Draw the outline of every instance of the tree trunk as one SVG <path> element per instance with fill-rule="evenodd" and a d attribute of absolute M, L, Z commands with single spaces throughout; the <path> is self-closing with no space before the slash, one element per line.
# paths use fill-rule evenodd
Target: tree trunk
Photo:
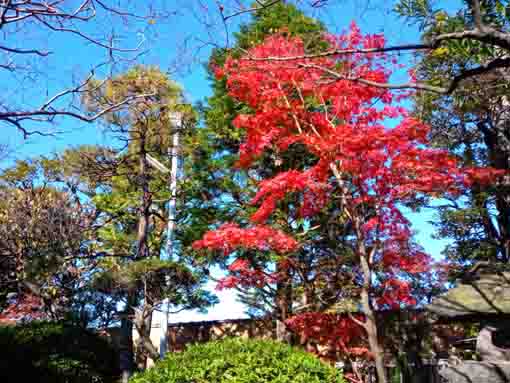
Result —
<path fill-rule="evenodd" d="M 498 228 L 493 228 L 493 224 L 490 217 L 487 217 L 486 230 L 487 236 L 498 244 L 501 259 L 494 261 L 502 261 L 506 263 L 510 262 L 510 180 L 506 176 L 501 187 L 497 190 L 495 196 L 498 214 L 496 220 Z M 477 125 L 482 134 L 488 153 L 489 165 L 497 169 L 507 170 L 510 169 L 510 144 L 506 127 L 510 124 L 507 118 L 502 117 L 499 121 L 496 121 L 489 124 L 483 123 Z"/>
<path fill-rule="evenodd" d="M 152 342 L 150 335 L 151 335 L 152 321 L 152 310 L 149 311 L 145 308 L 137 312 L 135 318 L 135 327 L 139 337 L 137 341 L 137 364 L 139 369 L 143 369 L 147 368 L 147 359 L 150 358 L 154 361 L 158 360 L 160 356 L 156 347 Z"/>
<path fill-rule="evenodd" d="M 147 155 L 145 148 L 145 138 L 143 135 L 140 140 L 139 176 L 140 184 L 142 191 L 142 197 L 138 224 L 137 239 L 137 252 L 136 257 L 139 259 L 149 256 L 148 242 L 147 240 L 148 236 L 150 213 L 150 208 L 152 203 L 152 199 L 149 187 Z"/>
<path fill-rule="evenodd" d="M 138 224 L 137 239 L 137 251 L 136 258 L 139 260 L 149 257 L 150 253 L 148 245 L 148 238 L 150 214 L 150 210 L 152 203 L 152 198 L 149 185 L 148 168 L 147 155 L 145 145 L 145 135 L 142 134 L 140 138 L 139 169 L 139 174 L 140 186 L 142 190 L 140 213 Z M 135 317 L 136 322 L 135 327 L 140 337 L 137 343 L 138 349 L 136 360 L 138 367 L 142 369 L 146 367 L 148 354 L 154 354 L 151 352 L 154 347 L 150 339 L 150 335 L 152 319 L 152 311 L 145 316 L 145 307 L 141 311 L 143 314 L 141 318 Z M 148 297 L 144 296 L 144 306 L 148 304 Z"/>
<path fill-rule="evenodd" d="M 134 364 L 133 337 L 132 339 L 133 329 L 134 307 L 136 298 L 134 292 L 128 292 L 127 303 L 126 309 L 123 314 L 121 321 L 120 346 L 119 354 L 120 358 L 120 367 L 122 379 L 122 383 L 128 383 L 128 381 L 133 372 Z"/>
<path fill-rule="evenodd" d="M 378 383 L 386 383 L 387 381 L 386 373 L 384 365 L 384 352 L 379 342 L 376 317 L 370 303 L 369 293 L 371 284 L 371 271 L 365 254 L 360 254 L 360 259 L 364 281 L 361 293 L 361 298 L 362 310 L 366 318 L 364 325 L 366 331 L 371 352 L 373 353 L 378 379 Z"/>
<path fill-rule="evenodd" d="M 284 322 L 292 315 L 292 287 L 289 274 L 287 270 L 281 270 L 279 265 L 277 263 L 277 273 L 281 276 L 277 283 L 276 302 L 276 334 L 277 340 L 291 344 L 291 333 Z"/>

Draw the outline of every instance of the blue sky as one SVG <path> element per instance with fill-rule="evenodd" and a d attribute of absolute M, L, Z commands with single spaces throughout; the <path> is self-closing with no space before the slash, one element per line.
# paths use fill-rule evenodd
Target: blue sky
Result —
<path fill-rule="evenodd" d="M 141 38 L 147 40 L 143 46 L 148 51 L 138 59 L 138 63 L 156 65 L 169 72 L 184 88 L 187 99 L 193 103 L 204 100 L 211 92 L 203 65 L 207 59 L 214 44 L 225 45 L 225 28 L 218 20 L 218 12 L 216 2 L 208 0 L 201 2 L 175 0 L 171 1 L 159 0 L 154 1 L 169 11 L 178 10 L 175 14 L 151 24 L 144 21 L 137 24 L 120 28 L 119 34 L 124 38 L 117 43 L 127 47 L 135 46 Z M 19 77 L 14 79 L 7 74 L 0 72 L 0 81 L 3 85 L 1 99 L 11 99 L 20 104 L 39 105 L 49 96 L 84 78 L 90 69 L 105 58 L 105 51 L 71 36 L 41 33 L 29 26 L 17 44 L 26 48 L 33 46 L 46 47 L 56 52 L 36 67 L 45 74 L 29 80 Z M 390 44 L 414 42 L 418 40 L 418 32 L 415 27 L 406 25 L 392 14 L 387 1 L 353 0 L 336 2 L 325 10 L 305 8 L 305 12 L 322 20 L 331 32 L 337 33 L 347 28 L 351 21 L 355 20 L 364 33 L 384 33 Z M 48 130 L 59 133 L 52 137 L 34 136 L 26 140 L 12 128 L 3 128 L 0 143 L 9 145 L 12 152 L 10 159 L 0 164 L 4 167 L 15 158 L 22 158 L 61 151 L 66 148 L 82 144 L 107 144 L 111 142 L 98 124 L 89 124 L 69 119 L 62 119 Z M 236 300 L 235 294 L 231 291 L 218 292 L 221 303 L 211 309 L 207 315 L 183 312 L 173 317 L 172 321 L 178 321 L 234 318 L 242 316 L 243 308 Z M 437 258 L 446 242 L 431 239 L 433 229 L 428 221 L 433 219 L 433 211 L 423 211 L 419 213 L 409 213 L 419 241 L 430 254 Z M 85 27 L 84 31 L 95 36 L 109 29 L 111 20 L 101 19 L 94 24 Z M 229 26 L 229 32 L 235 31 L 239 22 L 249 17 L 233 19 Z M 121 69 L 119 65 L 115 67 L 105 66 L 98 71 L 98 75 L 105 71 Z M 22 87 L 11 87 L 12 81 L 17 81 Z M 206 28 L 204 18 L 212 25 Z M 405 61 L 410 57 L 405 55 L 401 58 Z M 212 282 L 209 287 L 215 288 Z"/>

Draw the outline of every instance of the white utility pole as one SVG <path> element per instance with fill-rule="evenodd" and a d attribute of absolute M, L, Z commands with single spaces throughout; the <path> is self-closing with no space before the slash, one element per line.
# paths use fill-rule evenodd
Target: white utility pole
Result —
<path fill-rule="evenodd" d="M 170 120 L 173 131 L 172 138 L 172 145 L 168 150 L 171 164 L 170 175 L 170 186 L 169 184 L 170 194 L 168 219 L 167 236 L 168 236 L 166 254 L 168 259 L 173 259 L 174 243 L 174 235 L 176 224 L 176 212 L 177 190 L 177 182 L 179 166 L 179 148 L 180 130 L 182 127 L 182 113 L 178 112 L 173 112 L 170 117 Z"/>
<path fill-rule="evenodd" d="M 168 205 L 167 245 L 165 251 L 159 255 L 161 260 L 172 260 L 174 249 L 174 235 L 176 224 L 177 183 L 179 167 L 179 137 L 182 126 L 183 114 L 180 112 L 172 112 L 169 117 L 172 136 L 172 143 L 168 150 L 168 154 L 170 162 L 170 169 L 155 158 L 147 154 L 147 160 L 150 165 L 163 173 L 170 173 L 169 184 L 170 197 Z M 168 301 L 164 305 L 165 316 L 161 323 L 160 329 L 161 333 L 160 338 L 160 357 L 163 358 L 167 350 L 168 341 L 167 337 L 169 317 L 169 306 Z M 171 282 L 167 280 L 166 283 Z"/>
<path fill-rule="evenodd" d="M 179 167 L 179 141 L 180 131 L 182 127 L 183 119 L 182 113 L 178 112 L 173 112 L 170 116 L 170 127 L 172 130 L 172 144 L 168 151 L 170 159 L 170 178 L 169 182 L 170 198 L 168 208 L 167 244 L 166 251 L 166 260 L 173 260 L 174 246 L 174 241 L 176 222 L 177 183 Z M 160 357 L 163 358 L 166 354 L 168 342 L 168 336 L 169 311 L 170 309 L 168 300 L 165 309 L 165 317 L 162 321 L 161 325 L 160 348 Z M 166 282 L 169 283 L 168 279 Z M 164 256 L 162 252 L 162 257 Z"/>

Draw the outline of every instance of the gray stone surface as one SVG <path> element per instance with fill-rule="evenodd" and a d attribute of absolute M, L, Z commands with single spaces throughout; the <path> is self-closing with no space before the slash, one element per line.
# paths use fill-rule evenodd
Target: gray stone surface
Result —
<path fill-rule="evenodd" d="M 427 310 L 442 317 L 453 318 L 476 314 L 510 314 L 510 272 L 506 272 L 499 274 L 482 274 L 479 279 L 468 283 L 462 283 L 450 290 L 445 294 L 436 298 L 427 306 Z"/>
<path fill-rule="evenodd" d="M 510 383 L 510 362 L 498 362 L 494 363 L 488 362 L 465 361 L 455 365 L 449 365 L 440 369 L 439 374 L 449 383 Z"/>

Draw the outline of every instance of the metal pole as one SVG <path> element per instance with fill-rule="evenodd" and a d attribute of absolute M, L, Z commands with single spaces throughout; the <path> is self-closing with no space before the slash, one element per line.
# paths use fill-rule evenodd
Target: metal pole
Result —
<path fill-rule="evenodd" d="M 170 175 L 170 186 L 169 184 L 170 193 L 168 222 L 167 247 L 166 251 L 168 259 L 173 259 L 174 246 L 173 241 L 174 234 L 176 223 L 176 212 L 177 190 L 177 185 L 179 158 L 179 135 L 182 123 L 182 114 L 178 112 L 173 112 L 170 118 L 172 129 L 174 130 L 172 136 L 172 145 L 169 149 L 169 156 L 171 164 Z"/>
<path fill-rule="evenodd" d="M 168 151 L 170 162 L 170 178 L 169 183 L 170 197 L 168 207 L 168 215 L 167 238 L 166 254 L 162 253 L 160 259 L 173 260 L 174 244 L 174 235 L 176 224 L 177 183 L 179 160 L 179 132 L 182 126 L 182 113 L 178 112 L 173 112 L 170 116 L 170 128 L 172 131 L 172 144 Z M 160 348 L 160 357 L 163 358 L 167 350 L 168 339 L 167 337 L 169 318 L 169 305 L 167 300 L 166 305 L 165 315 L 161 325 Z M 168 283 L 171 281 L 165 281 Z"/>

